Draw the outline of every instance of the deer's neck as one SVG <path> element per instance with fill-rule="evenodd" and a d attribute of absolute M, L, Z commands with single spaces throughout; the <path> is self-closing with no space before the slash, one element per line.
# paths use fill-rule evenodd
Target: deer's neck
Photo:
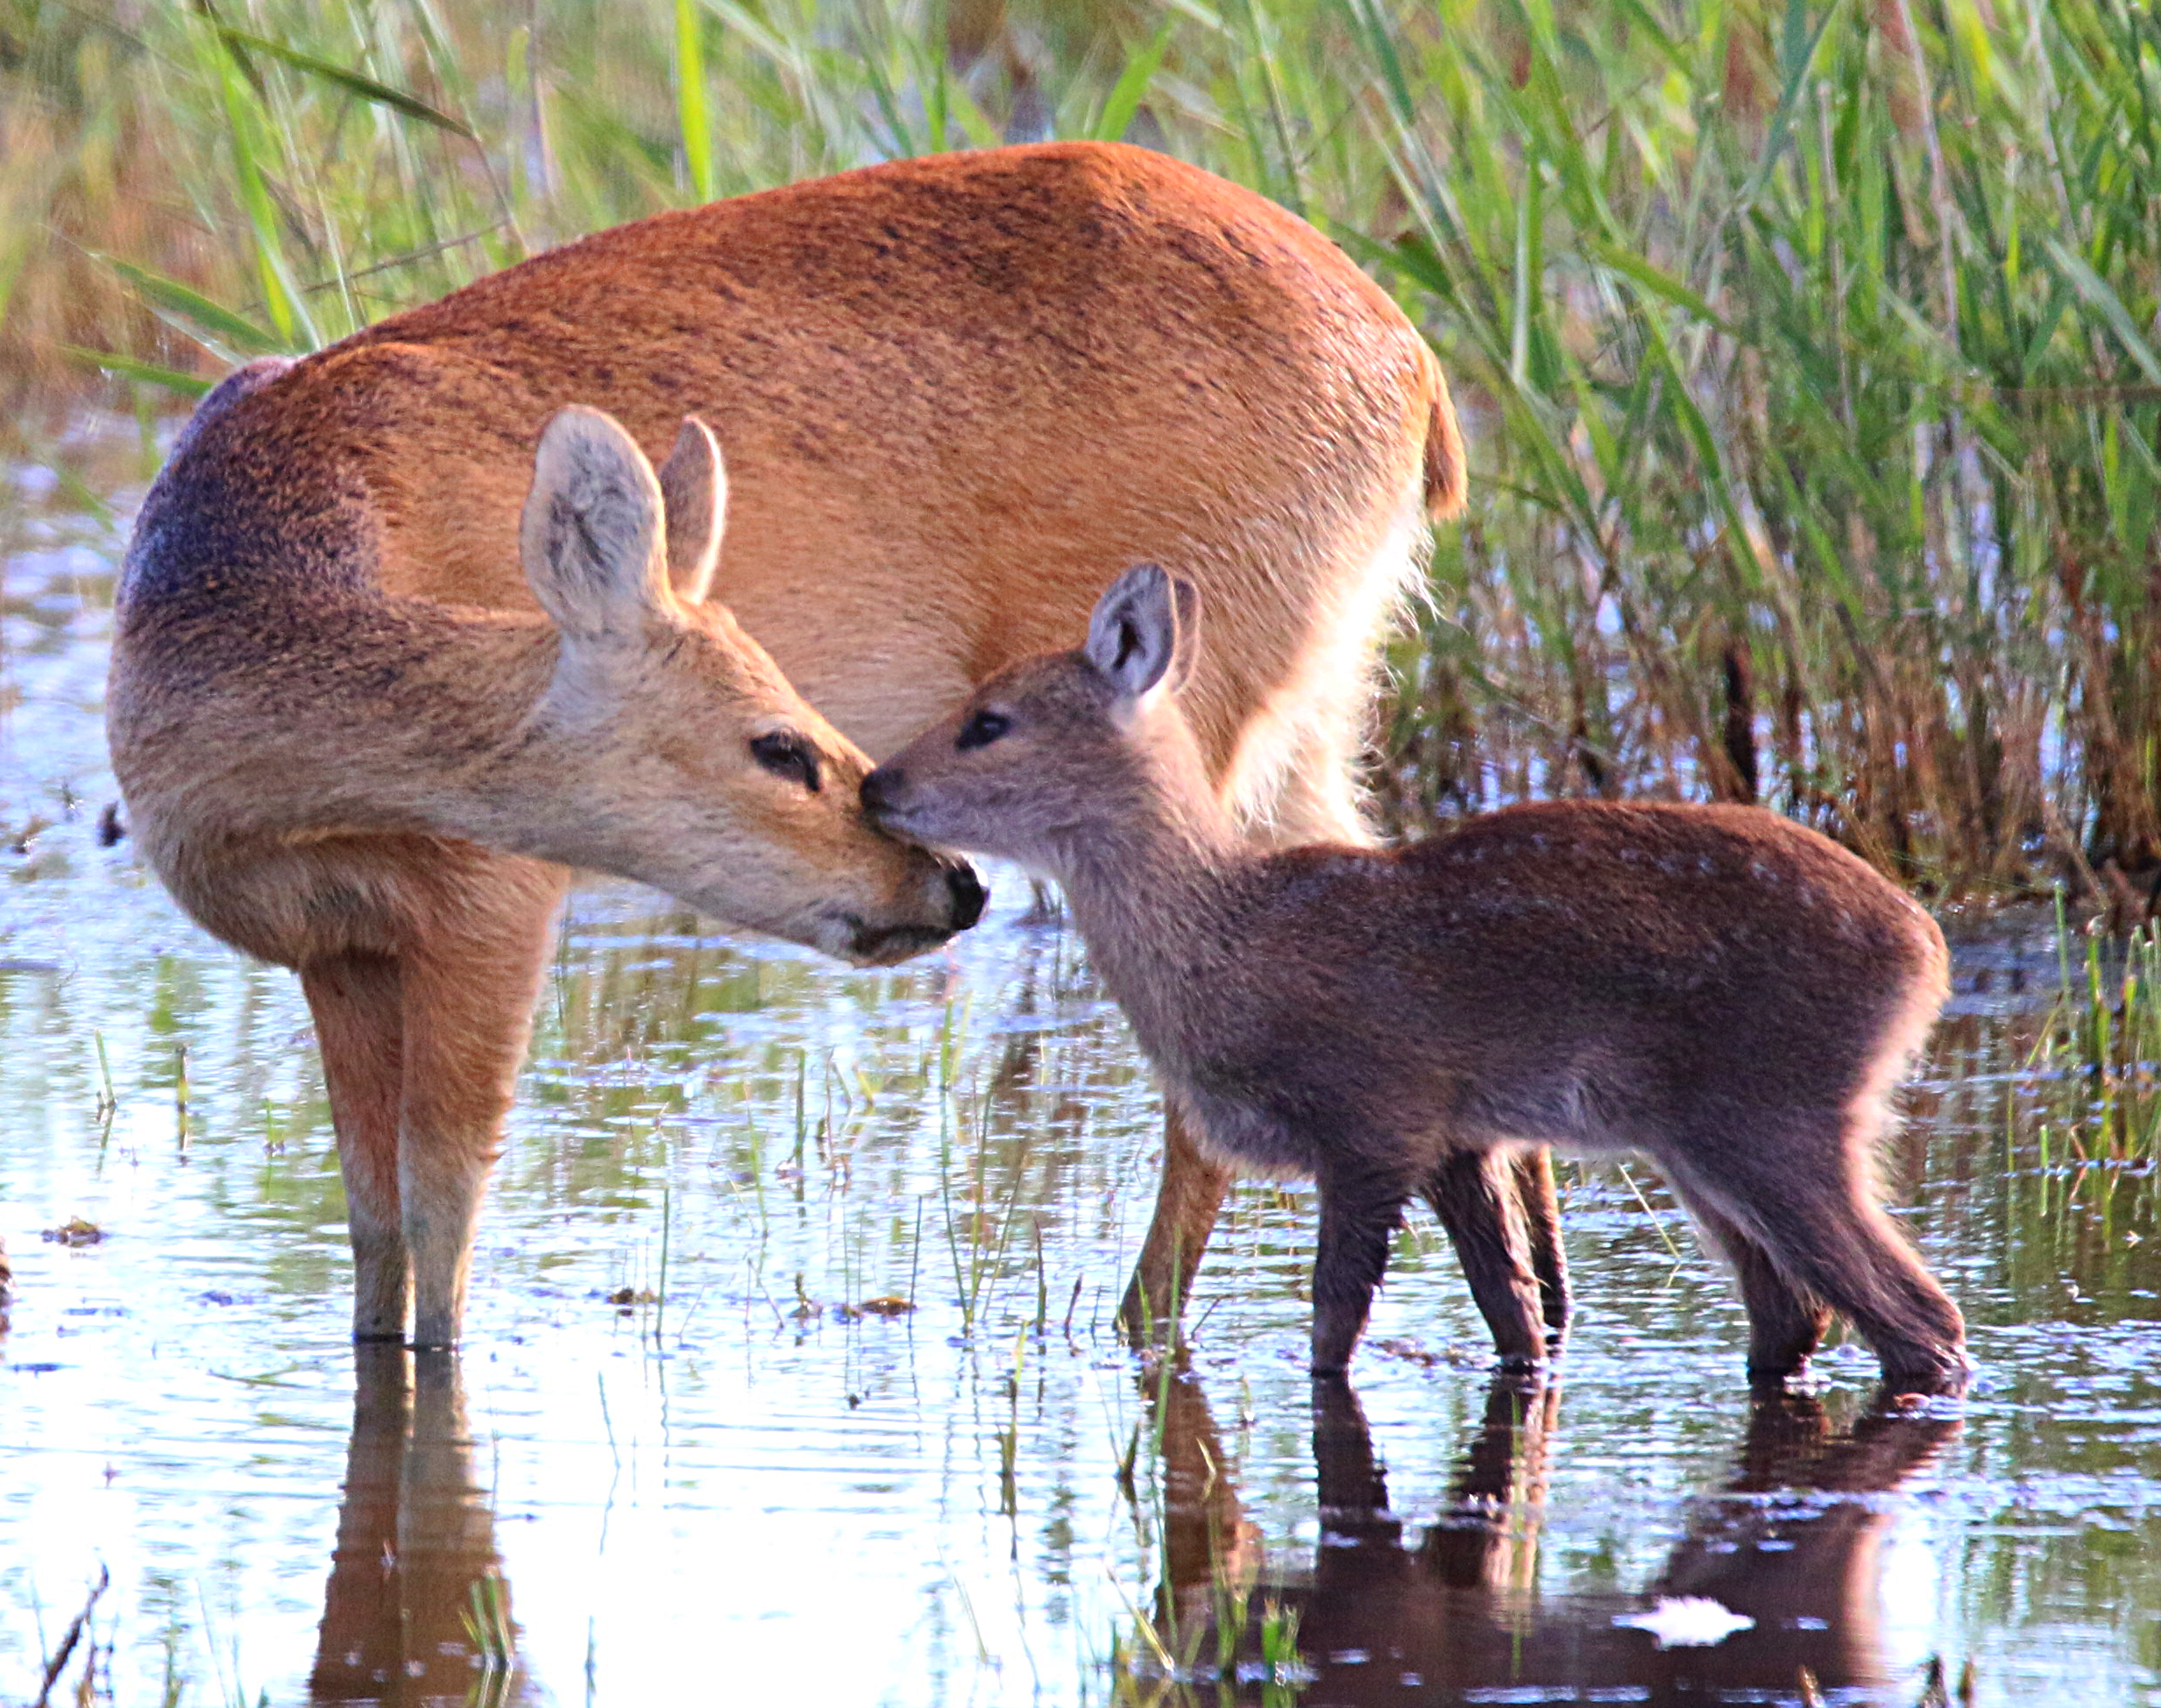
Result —
<path fill-rule="evenodd" d="M 456 838 L 548 858 L 566 858 L 557 847 L 576 756 L 539 716 L 557 672 L 558 636 L 539 615 L 481 612 L 402 599 L 324 613 L 306 633 L 294 631 L 247 672 L 215 670 L 222 716 L 246 727 L 248 739 L 228 743 L 211 818 L 226 834 L 282 839 L 344 833 L 414 833 Z M 189 698 L 152 695 L 145 720 L 155 747 L 190 747 L 192 776 L 201 779 L 202 731 L 189 719 L 159 718 L 167 705 L 184 711 Z"/>
<path fill-rule="evenodd" d="M 400 698 L 418 714 L 418 726 L 379 745 L 384 762 L 374 767 L 373 792 L 387 809 L 421 818 L 439 832 L 508 851 L 575 863 L 581 754 L 577 731 L 564 731 L 552 713 L 563 653 L 556 630 L 542 618 L 518 613 L 429 612 L 429 645 L 412 663 Z"/>

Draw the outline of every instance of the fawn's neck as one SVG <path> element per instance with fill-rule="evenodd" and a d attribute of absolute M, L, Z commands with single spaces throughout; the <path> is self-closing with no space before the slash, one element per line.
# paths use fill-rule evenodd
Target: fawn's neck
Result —
<path fill-rule="evenodd" d="M 1160 1067 L 1180 1053 L 1235 952 L 1233 918 L 1236 878 L 1256 857 L 1208 777 L 1196 748 L 1188 741 L 1153 746 L 1116 795 L 1104 819 L 1068 838 L 1056 873 L 1095 967 Z"/>

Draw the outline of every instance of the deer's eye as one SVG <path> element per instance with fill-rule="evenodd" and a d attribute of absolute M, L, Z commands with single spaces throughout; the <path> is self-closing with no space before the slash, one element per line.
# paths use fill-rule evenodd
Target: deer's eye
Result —
<path fill-rule="evenodd" d="M 753 738 L 747 746 L 756 763 L 775 776 L 798 783 L 809 792 L 818 793 L 822 783 L 819 757 L 816 750 L 798 735 L 787 732 L 775 732 Z"/>
<path fill-rule="evenodd" d="M 1012 722 L 1007 715 L 990 710 L 980 710 L 964 725 L 956 741 L 956 750 L 966 751 L 984 747 L 998 740 L 1010 731 Z"/>

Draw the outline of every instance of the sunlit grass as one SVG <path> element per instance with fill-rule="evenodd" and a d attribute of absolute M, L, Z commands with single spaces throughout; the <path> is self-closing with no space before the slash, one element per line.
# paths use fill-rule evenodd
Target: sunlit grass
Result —
<path fill-rule="evenodd" d="M 186 390 L 247 354 L 312 346 L 577 233 L 655 210 L 892 157 L 1024 137 L 1129 136 L 1224 171 L 1314 218 L 1385 278 L 1442 350 L 1473 424 L 1475 498 L 1465 525 L 1442 531 L 1428 609 L 1399 648 L 1382 784 L 1399 826 L 1527 792 L 1669 793 L 1768 801 L 1825 827 L 1909 880 L 1982 892 L 2161 863 L 2161 569 L 2154 556 L 2161 371 L 2153 330 L 2161 278 L 2161 21 L 2137 0 L 1665 1 L 1630 7 L 1545 0 L 1181 0 L 1178 5 L 785 0 L 550 1 L 514 11 L 421 4 L 145 7 L 107 14 L 7 0 L 0 21 L 0 371 L 39 397 L 96 361 L 130 388 Z"/>

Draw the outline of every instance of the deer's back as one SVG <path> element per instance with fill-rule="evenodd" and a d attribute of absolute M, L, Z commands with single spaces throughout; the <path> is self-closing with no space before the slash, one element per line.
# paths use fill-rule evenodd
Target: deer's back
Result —
<path fill-rule="evenodd" d="M 139 630 L 161 609 L 305 597 L 355 575 L 381 593 L 508 609 L 528 606 L 514 542 L 537 429 L 559 405 L 578 401 L 609 410 L 657 457 L 685 414 L 704 415 L 722 441 L 730 486 L 724 561 L 715 588 L 810 698 L 874 752 L 888 748 L 993 668 L 1064 638 L 1116 569 L 1144 557 L 1183 564 L 1201 584 L 1221 643 L 1194 704 L 1213 744 L 1283 680 L 1414 504 L 1436 379 L 1429 355 L 1393 305 L 1329 243 L 1267 201 L 1161 156 L 1114 145 L 1051 145 L 894 164 L 641 221 L 536 258 L 310 357 L 206 423 L 167 471 L 152 507 L 159 524 L 131 568 L 126 614 Z"/>

